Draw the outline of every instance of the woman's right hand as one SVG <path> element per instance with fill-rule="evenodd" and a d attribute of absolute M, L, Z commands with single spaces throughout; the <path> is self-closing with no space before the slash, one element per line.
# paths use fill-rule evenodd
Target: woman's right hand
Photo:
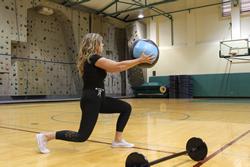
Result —
<path fill-rule="evenodd" d="M 140 63 L 145 63 L 152 64 L 153 62 L 153 58 L 154 60 L 153 56 L 149 55 L 146 55 L 145 56 L 144 51 L 138 59 L 140 60 Z"/>

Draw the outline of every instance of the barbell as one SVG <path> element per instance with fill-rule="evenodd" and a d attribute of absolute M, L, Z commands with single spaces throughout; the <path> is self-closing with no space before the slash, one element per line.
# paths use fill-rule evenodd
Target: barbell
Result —
<path fill-rule="evenodd" d="M 143 154 L 136 152 L 129 154 L 126 160 L 126 167 L 149 167 L 151 166 L 167 160 L 178 157 L 184 155 L 188 155 L 192 160 L 196 161 L 200 161 L 204 159 L 207 155 L 208 150 L 207 147 L 206 143 L 201 139 L 196 137 L 191 137 L 186 144 L 186 150 L 175 154 L 158 159 L 153 161 L 149 162 Z"/>

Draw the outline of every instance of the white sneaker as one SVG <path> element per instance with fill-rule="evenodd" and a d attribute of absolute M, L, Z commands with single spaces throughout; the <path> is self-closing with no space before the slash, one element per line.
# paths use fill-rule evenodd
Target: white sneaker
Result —
<path fill-rule="evenodd" d="M 130 143 L 129 143 L 123 139 L 119 142 L 117 142 L 113 141 L 112 143 L 112 147 L 124 147 L 129 148 L 134 147 L 134 144 Z"/>
<path fill-rule="evenodd" d="M 46 154 L 50 152 L 49 148 L 48 150 L 47 147 L 47 142 L 46 138 L 44 134 L 39 133 L 39 134 L 36 135 L 37 142 L 39 150 L 41 153 Z"/>

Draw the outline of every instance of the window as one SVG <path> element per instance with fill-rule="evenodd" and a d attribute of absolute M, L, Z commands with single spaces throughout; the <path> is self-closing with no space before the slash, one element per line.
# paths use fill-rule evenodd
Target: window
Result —
<path fill-rule="evenodd" d="M 225 0 L 223 0 L 222 9 L 222 16 L 229 16 L 231 13 L 231 1 Z"/>
<path fill-rule="evenodd" d="M 250 10 L 250 0 L 240 0 L 241 2 L 241 12 L 249 12 Z"/>
<path fill-rule="evenodd" d="M 222 0 L 223 4 L 222 5 L 222 16 L 230 16 L 231 12 L 231 0 Z M 240 9 L 241 13 L 248 12 L 250 12 L 250 0 L 238 0 L 240 4 Z"/>

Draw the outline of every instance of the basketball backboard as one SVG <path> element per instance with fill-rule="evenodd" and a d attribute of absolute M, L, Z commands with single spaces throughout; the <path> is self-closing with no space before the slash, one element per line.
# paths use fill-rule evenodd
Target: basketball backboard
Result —
<path fill-rule="evenodd" d="M 230 40 L 222 41 L 220 42 L 220 46 L 219 57 L 222 58 L 231 58 L 245 56 L 250 56 L 250 52 L 249 43 L 248 39 L 239 39 L 237 40 Z"/>

